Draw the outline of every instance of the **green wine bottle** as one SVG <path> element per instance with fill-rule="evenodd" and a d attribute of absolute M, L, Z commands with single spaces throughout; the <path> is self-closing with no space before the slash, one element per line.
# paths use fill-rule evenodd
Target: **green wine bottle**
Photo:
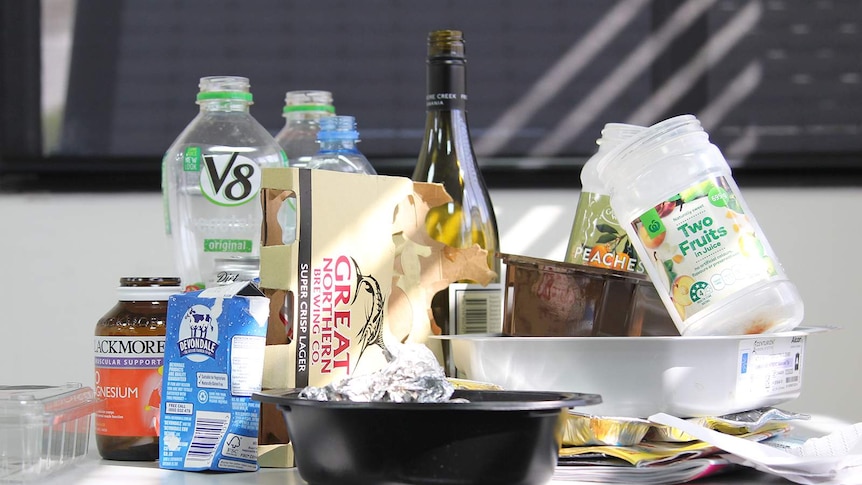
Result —
<path fill-rule="evenodd" d="M 502 295 L 500 287 L 499 235 L 492 203 L 474 154 L 466 116 L 466 63 L 462 32 L 454 30 L 432 31 L 428 37 L 426 122 L 423 141 L 412 179 L 416 181 L 441 183 L 454 201 L 431 209 L 426 218 L 426 228 L 431 237 L 454 248 L 468 248 L 476 244 L 488 251 L 489 267 L 498 274 L 493 284 L 482 286 L 469 281 L 456 282 L 434 296 L 431 306 L 434 322 L 443 334 L 453 334 L 499 332 L 502 324 Z M 451 377 L 456 373 L 448 347 L 445 341 L 443 347 L 444 368 Z"/>

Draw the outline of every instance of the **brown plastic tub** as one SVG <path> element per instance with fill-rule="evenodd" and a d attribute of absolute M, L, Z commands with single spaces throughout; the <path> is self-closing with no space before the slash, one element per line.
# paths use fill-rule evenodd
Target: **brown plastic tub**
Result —
<path fill-rule="evenodd" d="M 650 279 L 645 275 L 509 254 L 499 254 L 506 266 L 505 280 L 503 334 L 511 336 L 555 336 L 570 337 L 593 336 L 680 336 L 678 331 Z"/>

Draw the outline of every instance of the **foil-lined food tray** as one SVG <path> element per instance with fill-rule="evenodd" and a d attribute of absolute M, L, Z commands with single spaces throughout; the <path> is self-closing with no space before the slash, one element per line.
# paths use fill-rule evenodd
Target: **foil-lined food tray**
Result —
<path fill-rule="evenodd" d="M 569 411 L 565 416 L 565 421 L 563 426 L 562 441 L 564 446 L 630 446 L 641 442 L 652 426 L 650 422 L 644 419 L 634 418 L 596 416 Z"/>

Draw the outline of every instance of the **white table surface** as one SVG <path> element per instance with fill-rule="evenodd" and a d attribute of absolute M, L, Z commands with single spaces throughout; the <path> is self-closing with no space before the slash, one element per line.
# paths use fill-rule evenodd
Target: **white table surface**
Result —
<path fill-rule="evenodd" d="M 45 481 L 38 481 L 39 485 L 217 485 L 238 484 L 247 485 L 305 485 L 295 468 L 289 469 L 263 468 L 256 472 L 225 473 L 207 472 L 191 472 L 162 469 L 158 467 L 158 462 L 127 462 L 102 460 L 97 451 L 91 450 L 86 457 L 51 475 Z"/>
<path fill-rule="evenodd" d="M 223 473 L 209 472 L 191 472 L 160 469 L 157 462 L 127 462 L 103 460 L 93 446 L 87 456 L 35 483 L 42 485 L 307 485 L 295 468 L 263 468 L 256 472 Z M 791 485 L 790 481 L 748 468 L 742 467 L 727 473 L 690 482 L 694 485 L 738 484 L 743 485 L 762 484 Z M 813 416 L 810 421 L 794 421 L 794 434 L 805 438 L 825 435 L 849 423 L 822 416 Z M 589 483 L 557 480 L 552 480 L 546 485 L 559 485 L 581 483 Z"/>
<path fill-rule="evenodd" d="M 205 472 L 191 472 L 160 469 L 157 462 L 125 462 L 102 460 L 97 452 L 91 451 L 86 457 L 35 483 L 42 485 L 307 485 L 295 468 L 289 469 L 263 468 L 256 472 L 225 473 Z M 689 483 L 696 485 L 738 484 L 742 485 L 763 484 L 790 485 L 792 482 L 748 468 L 741 469 L 713 477 L 709 477 Z M 577 482 L 552 480 L 546 485 L 569 485 L 588 482 Z"/>

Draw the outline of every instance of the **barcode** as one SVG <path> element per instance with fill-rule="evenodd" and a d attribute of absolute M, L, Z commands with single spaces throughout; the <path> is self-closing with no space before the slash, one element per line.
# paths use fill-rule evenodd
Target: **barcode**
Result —
<path fill-rule="evenodd" d="M 483 295 L 475 295 L 479 298 L 472 297 L 467 291 L 463 302 L 464 310 L 464 318 L 460 333 L 486 333 L 488 330 L 488 299 Z"/>
<path fill-rule="evenodd" d="M 799 376 L 791 376 L 785 378 L 785 383 L 788 383 L 795 382 L 799 381 Z"/>
<path fill-rule="evenodd" d="M 224 413 L 205 411 L 199 411 L 196 416 L 194 433 L 186 455 L 185 466 L 189 468 L 208 467 L 212 464 L 213 459 L 217 446 L 226 432 L 230 421 L 230 413 Z"/>
<path fill-rule="evenodd" d="M 451 328 L 455 330 L 456 334 L 472 334 L 493 332 L 498 330 L 502 323 L 501 313 L 502 309 L 502 286 L 498 283 L 493 283 L 483 286 L 475 284 L 454 283 L 449 286 L 450 322 Z"/>

